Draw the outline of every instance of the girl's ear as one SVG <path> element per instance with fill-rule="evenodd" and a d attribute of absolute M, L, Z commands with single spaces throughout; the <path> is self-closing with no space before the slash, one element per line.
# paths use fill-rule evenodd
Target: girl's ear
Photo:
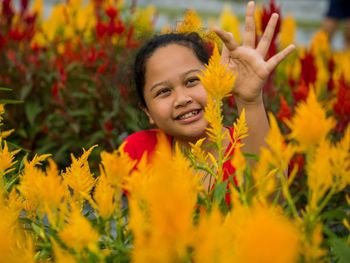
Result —
<path fill-rule="evenodd" d="M 155 123 L 153 119 L 149 113 L 148 109 L 146 107 L 142 106 L 139 107 L 145 112 L 145 114 L 148 116 L 149 122 L 151 125 L 154 125 Z"/>

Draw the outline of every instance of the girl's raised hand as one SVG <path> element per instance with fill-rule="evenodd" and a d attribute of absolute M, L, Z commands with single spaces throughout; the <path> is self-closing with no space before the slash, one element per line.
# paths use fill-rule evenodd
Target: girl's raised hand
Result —
<path fill-rule="evenodd" d="M 238 103 L 248 104 L 253 103 L 260 103 L 262 100 L 262 88 L 269 75 L 283 59 L 289 55 L 293 51 L 295 47 L 294 45 L 290 45 L 266 61 L 265 58 L 270 46 L 278 19 L 278 14 L 274 13 L 271 17 L 267 26 L 257 46 L 255 46 L 255 39 L 254 4 L 253 0 L 247 4 L 245 24 L 245 30 L 242 45 L 238 45 L 234 39 L 232 33 L 223 30 L 219 28 L 214 28 L 213 30 L 222 40 L 224 44 L 222 50 L 221 61 L 237 74 L 234 90 L 233 91 Z"/>

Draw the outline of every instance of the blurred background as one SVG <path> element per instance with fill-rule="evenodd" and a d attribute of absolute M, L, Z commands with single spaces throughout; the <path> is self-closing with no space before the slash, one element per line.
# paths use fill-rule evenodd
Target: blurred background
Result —
<path fill-rule="evenodd" d="M 146 7 L 144 6 L 154 5 L 158 11 L 155 27 L 160 30 L 165 25 L 172 25 L 176 21 L 180 21 L 186 9 L 195 9 L 203 19 L 218 17 L 226 5 L 230 6 L 233 11 L 242 22 L 244 18 L 245 7 L 248 1 L 246 0 L 162 0 L 123 0 L 127 3 L 135 2 L 140 6 Z M 308 44 L 314 32 L 320 28 L 325 13 L 326 13 L 328 6 L 328 0 L 277 0 L 275 1 L 281 8 L 283 16 L 290 15 L 296 19 L 298 27 L 296 34 L 296 42 L 302 44 Z M 342 34 L 339 30 L 335 35 L 332 41 L 333 48 L 338 50 L 343 48 Z M 65 1 L 53 0 L 45 0 L 45 14 L 49 15 L 52 5 Z M 259 0 L 255 1 L 258 5 L 267 4 L 270 0 Z"/>
<path fill-rule="evenodd" d="M 214 23 L 233 33 L 238 43 L 242 37 L 246 1 L 196 0 L 74 0 L 65 1 L 45 0 L 0 0 L 0 104 L 6 104 L 6 115 L 3 130 L 13 130 L 11 137 L 11 148 L 22 148 L 22 154 L 51 153 L 58 164 L 64 166 L 70 164 L 70 153 L 77 155 L 85 148 L 98 144 L 90 158 L 98 160 L 100 151 L 116 149 L 128 134 L 150 127 L 139 106 L 132 79 L 132 67 L 134 56 L 140 46 L 153 35 L 170 29 L 185 32 L 194 31 L 209 36 L 208 28 Z M 327 0 L 257 0 L 255 18 L 258 38 L 260 37 L 272 13 L 277 12 L 280 16 L 269 52 L 269 57 L 293 42 L 298 48 L 271 75 L 264 88 L 264 92 L 267 109 L 277 115 L 284 133 L 289 132 L 283 120 L 291 117 L 297 104 L 306 99 L 310 88 L 314 88 L 320 101 L 326 105 L 330 115 L 334 115 L 338 122 L 333 134 L 335 139 L 340 137 L 350 119 L 350 53 L 344 49 L 342 31 L 337 31 L 331 43 L 327 35 L 321 28 L 328 5 Z M 226 124 L 231 125 L 236 116 L 234 99 L 231 95 L 224 104 Z M 210 46 L 215 39 L 209 37 L 207 41 Z"/>

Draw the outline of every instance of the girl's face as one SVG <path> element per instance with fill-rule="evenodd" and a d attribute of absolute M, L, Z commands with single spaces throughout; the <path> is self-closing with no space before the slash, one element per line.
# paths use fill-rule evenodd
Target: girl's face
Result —
<path fill-rule="evenodd" d="M 204 110 L 207 100 L 207 94 L 197 75 L 199 74 L 204 67 L 203 63 L 199 60 L 190 48 L 177 44 L 170 44 L 166 46 L 158 48 L 148 60 L 146 64 L 145 79 L 144 96 L 147 107 L 145 111 L 149 118 L 157 127 L 178 140 L 186 142 L 193 142 L 205 136 L 205 131 L 208 124 L 204 117 Z"/>

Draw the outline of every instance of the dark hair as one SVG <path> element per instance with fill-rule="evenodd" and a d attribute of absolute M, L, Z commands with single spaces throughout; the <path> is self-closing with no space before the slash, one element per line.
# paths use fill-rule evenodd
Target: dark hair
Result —
<path fill-rule="evenodd" d="M 148 60 L 157 49 L 161 47 L 164 47 L 170 44 L 177 44 L 185 46 L 191 49 L 199 60 L 204 64 L 208 63 L 210 55 L 208 46 L 197 33 L 193 32 L 191 33 L 172 33 L 157 35 L 154 37 L 143 46 L 141 48 L 138 52 L 135 58 L 134 65 L 134 79 L 137 92 L 140 100 L 141 106 L 147 107 L 146 106 L 144 95 L 145 76 L 146 70 L 146 64 Z"/>

